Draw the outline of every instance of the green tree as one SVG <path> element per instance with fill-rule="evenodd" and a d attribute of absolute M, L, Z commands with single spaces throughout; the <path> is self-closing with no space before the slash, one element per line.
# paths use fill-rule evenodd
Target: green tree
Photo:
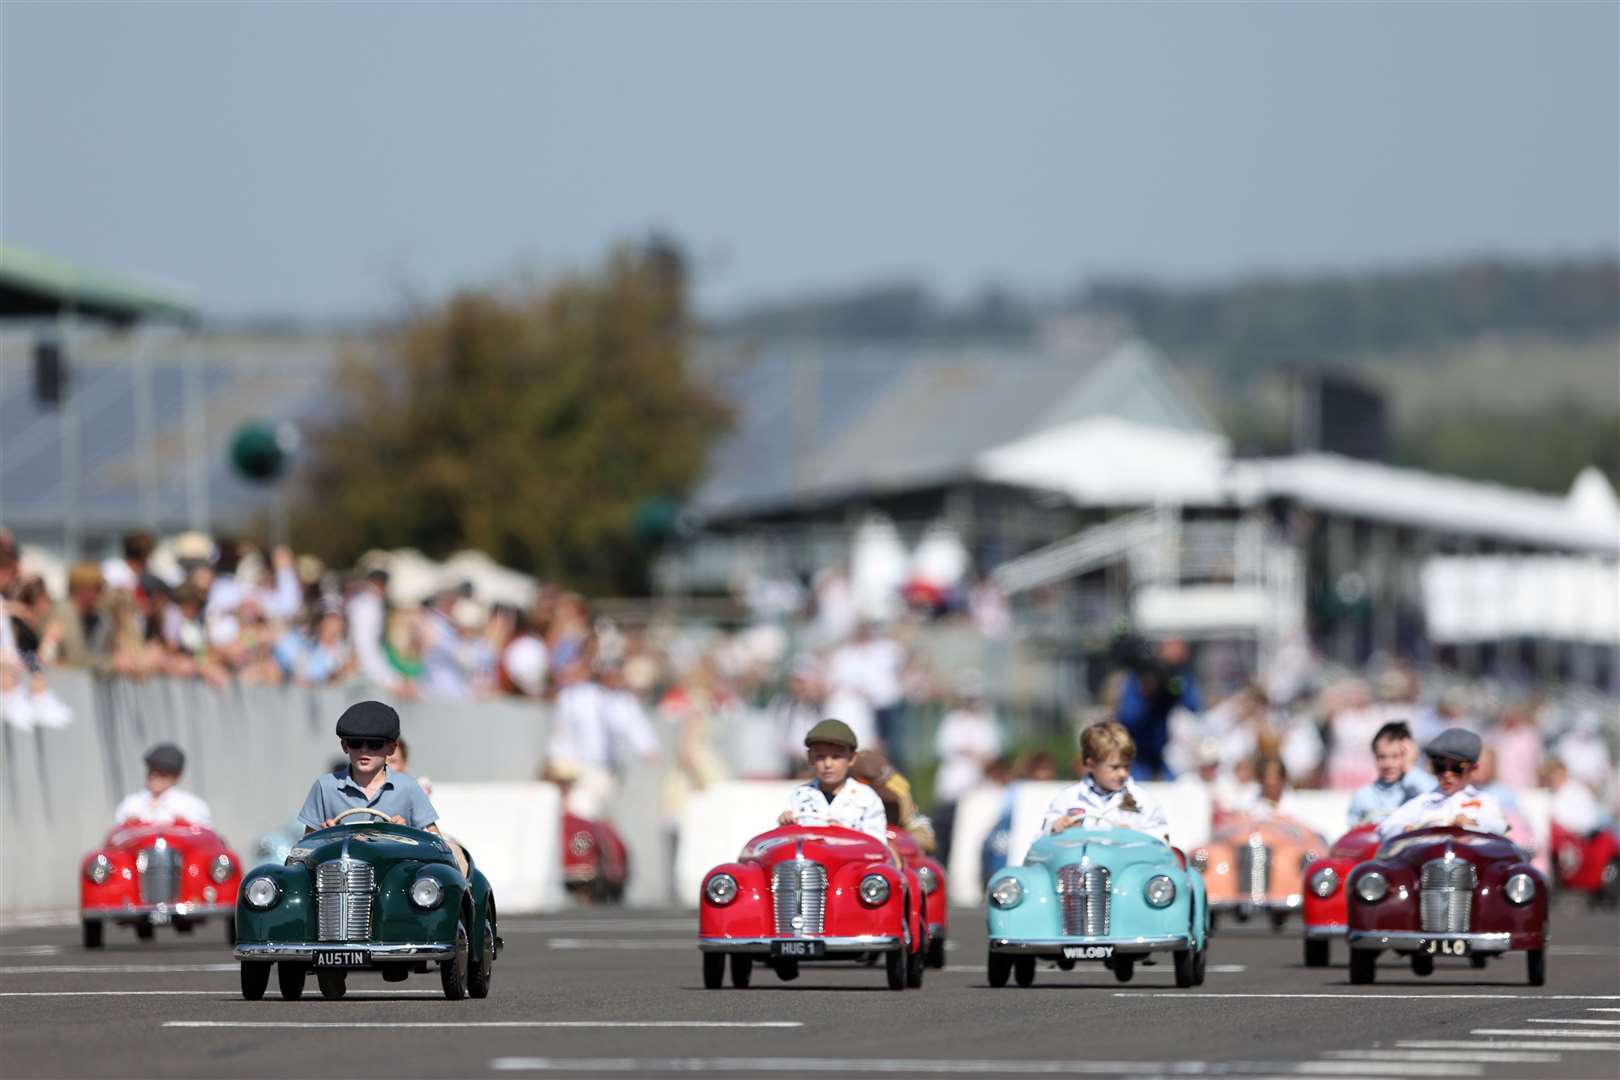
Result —
<path fill-rule="evenodd" d="M 633 592 L 644 588 L 648 540 L 637 533 L 638 508 L 685 496 L 700 474 L 708 448 L 730 421 L 726 406 L 687 374 L 684 354 L 688 329 L 683 258 L 671 244 L 658 241 L 614 251 L 600 270 L 569 277 L 548 288 L 467 291 L 412 319 L 386 340 L 379 354 L 345 364 L 336 417 L 312 434 L 293 533 L 299 544 L 345 564 L 369 548 L 411 546 L 438 557 L 462 547 L 479 548 L 503 563 L 585 590 Z"/>

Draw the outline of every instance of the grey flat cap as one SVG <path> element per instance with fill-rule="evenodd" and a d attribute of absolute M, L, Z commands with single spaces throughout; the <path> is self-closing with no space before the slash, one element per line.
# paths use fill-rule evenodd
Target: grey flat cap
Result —
<path fill-rule="evenodd" d="M 1478 735 L 1463 728 L 1450 728 L 1443 731 L 1426 745 L 1424 752 L 1427 756 L 1452 759 L 1469 763 L 1477 763 L 1482 753 L 1482 741 Z"/>
<path fill-rule="evenodd" d="M 160 743 L 151 748 L 143 759 L 149 770 L 178 775 L 183 772 L 185 761 L 185 754 L 173 743 Z"/>

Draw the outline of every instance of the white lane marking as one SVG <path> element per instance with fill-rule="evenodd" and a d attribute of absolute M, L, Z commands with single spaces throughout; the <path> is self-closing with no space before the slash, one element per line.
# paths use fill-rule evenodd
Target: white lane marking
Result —
<path fill-rule="evenodd" d="M 610 933 L 681 931 L 696 932 L 698 920 L 695 914 L 690 919 L 567 920 L 515 922 L 503 919 L 500 928 L 503 936 L 508 933 L 535 934 L 564 933 Z"/>
<path fill-rule="evenodd" d="M 38 956 L 55 955 L 62 952 L 62 946 L 45 944 L 38 945 L 0 946 L 0 956 Z"/>
<path fill-rule="evenodd" d="M 33 928 L 52 928 L 78 925 L 80 921 L 78 910 L 59 910 L 11 915 L 0 917 L 0 931 Z"/>
<path fill-rule="evenodd" d="M 1600 1007 L 1587 1008 L 1585 1011 L 1607 1013 L 1620 1013 L 1620 1008 Z"/>
<path fill-rule="evenodd" d="M 1469 1040 L 1400 1040 L 1395 1045 L 1404 1048 L 1442 1050 L 1476 1050 L 1481 1049 L 1504 1050 L 1548 1050 L 1562 1053 L 1595 1051 L 1620 1052 L 1620 1046 L 1605 1042 L 1584 1043 L 1557 1041 L 1545 1041 L 1541 1042 L 1488 1039 Z"/>
<path fill-rule="evenodd" d="M 1620 1032 L 1568 1029 L 1535 1028 L 1524 1029 L 1486 1028 L 1470 1030 L 1471 1035 L 1522 1037 L 1580 1038 L 1593 1040 L 1604 1039 L 1620 1040 Z"/>
<path fill-rule="evenodd" d="M 1235 974 L 1248 970 L 1246 965 L 1236 964 L 1224 964 L 1220 965 L 1207 965 L 1206 972 L 1212 974 Z M 983 965 L 947 965 L 939 971 L 962 973 L 984 973 L 987 968 Z M 1140 976 L 1164 975 L 1173 976 L 1173 968 L 1138 968 L 1136 973 Z M 1095 970 L 1100 971 L 1105 970 L 1099 965 L 1093 965 Z M 1076 971 L 1086 970 L 1077 965 Z"/>
<path fill-rule="evenodd" d="M 77 974 L 131 974 L 197 972 L 237 972 L 240 966 L 235 963 L 219 964 L 185 964 L 61 965 L 10 966 L 0 967 L 0 975 Z"/>
<path fill-rule="evenodd" d="M 559 937 L 546 940 L 546 947 L 556 950 L 675 950 L 680 949 L 696 951 L 696 939 L 671 940 L 667 939 L 596 939 L 565 937 Z"/>
<path fill-rule="evenodd" d="M 168 1021 L 163 1024 L 164 1028 L 343 1029 L 464 1028 L 528 1028 L 573 1029 L 626 1028 L 647 1029 L 717 1029 L 800 1028 L 804 1023 L 797 1021 L 595 1021 L 442 1021 L 371 1022 L 225 1021 L 198 1020 L 194 1021 Z"/>
<path fill-rule="evenodd" d="M 1555 955 L 1572 956 L 1610 956 L 1620 953 L 1620 946 L 1553 945 L 1548 947 L 1548 951 Z"/>
<path fill-rule="evenodd" d="M 731 1072 L 754 1073 L 856 1073 L 1015 1075 L 1079 1075 L 1182 1076 L 1248 1074 L 1474 1077 L 1483 1075 L 1482 1067 L 1468 1063 L 1296 1062 L 1179 1061 L 1175 1062 L 1059 1060 L 1055 1061 L 839 1058 L 575 1058 L 503 1057 L 489 1061 L 491 1071 L 589 1073 L 656 1073 Z"/>
<path fill-rule="evenodd" d="M 1371 1050 L 1331 1050 L 1325 1055 L 1329 1058 L 1347 1060 L 1433 1062 L 1494 1063 L 1553 1063 L 1563 1060 L 1557 1052 L 1516 1052 L 1492 1050 L 1461 1050 L 1375 1049 Z"/>
<path fill-rule="evenodd" d="M 1620 1020 L 1580 1018 L 1576 1019 L 1529 1019 L 1525 1022 L 1532 1023 L 1563 1024 L 1596 1025 L 1620 1026 Z"/>
<path fill-rule="evenodd" d="M 210 990 L 105 990 L 83 991 L 10 991 L 0 992 L 0 998 L 33 997 L 127 996 L 212 996 L 227 1000 L 239 998 L 239 994 L 214 989 Z M 442 996 L 442 991 L 424 990 L 353 989 L 349 995 L 349 1000 L 362 999 L 375 995 L 413 996 Z"/>
<path fill-rule="evenodd" d="M 1620 1000 L 1620 995 L 1553 995 L 1531 994 L 1392 994 L 1373 991 L 1358 993 L 1245 993 L 1239 992 L 1186 994 L 1182 993 L 1141 991 L 1137 992 L 1117 991 L 1115 997 L 1140 996 L 1192 1001 L 1215 999 L 1287 999 L 1292 998 L 1374 1000 L 1519 1000 L 1545 1001 L 1566 1000 Z"/>

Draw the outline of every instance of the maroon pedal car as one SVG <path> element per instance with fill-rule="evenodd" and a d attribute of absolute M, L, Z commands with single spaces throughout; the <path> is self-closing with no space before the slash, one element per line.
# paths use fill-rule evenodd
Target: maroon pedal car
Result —
<path fill-rule="evenodd" d="M 101 846 L 84 857 L 80 879 L 82 940 L 86 948 L 100 948 L 103 943 L 105 923 L 132 925 L 139 940 L 150 941 L 157 926 L 173 926 L 178 932 L 188 933 L 197 925 L 213 917 L 223 922 L 227 944 L 235 943 L 234 915 L 242 862 L 212 828 L 180 822 L 162 825 L 131 821 L 113 828 Z"/>
<path fill-rule="evenodd" d="M 1385 948 L 1409 956 L 1414 974 L 1431 975 L 1437 958 L 1465 958 L 1477 968 L 1509 951 L 1525 951 L 1529 985 L 1544 984 L 1548 913 L 1548 891 L 1545 879 L 1517 846 L 1504 837 L 1457 827 L 1422 828 L 1384 841 L 1373 858 L 1354 867 L 1347 882 L 1349 901 L 1347 942 L 1350 948 L 1350 982 L 1361 984 L 1374 982 L 1378 955 Z"/>
<path fill-rule="evenodd" d="M 748 987 L 756 960 L 784 980 L 797 979 L 803 962 L 883 960 L 890 990 L 921 986 L 928 944 L 923 888 L 917 872 L 903 863 L 882 840 L 841 827 L 785 826 L 750 839 L 736 861 L 715 867 L 705 876 L 700 897 L 699 949 L 702 954 L 704 985 L 711 990 L 721 988 L 728 962 L 733 986 Z"/>
<path fill-rule="evenodd" d="M 617 831 L 608 823 L 564 813 L 562 817 L 562 851 L 564 884 L 569 893 L 579 900 L 592 903 L 621 903 L 628 880 L 629 862 L 626 846 Z"/>

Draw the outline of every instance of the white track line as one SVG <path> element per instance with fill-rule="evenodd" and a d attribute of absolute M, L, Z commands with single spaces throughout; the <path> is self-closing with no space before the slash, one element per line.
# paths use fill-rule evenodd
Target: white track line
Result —
<path fill-rule="evenodd" d="M 1620 1026 L 1620 1020 L 1578 1018 L 1580 1019 L 1563 1019 L 1530 1019 L 1525 1022 L 1532 1023 L 1565 1024 Z"/>
<path fill-rule="evenodd" d="M 1488 1028 L 1471 1030 L 1469 1034 L 1484 1036 L 1555 1038 L 1580 1038 L 1592 1040 L 1607 1039 L 1620 1040 L 1620 1031 L 1561 1029 L 1520 1029 Z M 1616 1041 L 1616 1046 L 1620 1048 L 1620 1041 Z"/>
<path fill-rule="evenodd" d="M 1375 1049 L 1371 1050 L 1332 1050 L 1325 1052 L 1328 1058 L 1346 1060 L 1487 1063 L 1555 1063 L 1562 1060 L 1561 1054 L 1554 1052 L 1516 1052 L 1492 1050 L 1461 1050 Z"/>
<path fill-rule="evenodd" d="M 166 1028 L 293 1029 L 397 1029 L 420 1028 L 509 1028 L 580 1029 L 621 1028 L 638 1029 L 760 1029 L 800 1028 L 804 1023 L 797 1021 L 485 1021 L 333 1022 L 267 1021 L 228 1021 L 196 1020 L 192 1021 L 169 1021 L 162 1024 Z"/>
<path fill-rule="evenodd" d="M 210 996 L 226 1000 L 236 1000 L 241 996 L 235 992 L 214 989 L 210 990 L 105 990 L 83 991 L 12 991 L 0 992 L 0 998 L 110 996 Z M 403 996 L 441 996 L 442 990 L 400 990 L 380 989 L 350 990 L 349 1000 L 363 999 L 378 995 Z"/>
<path fill-rule="evenodd" d="M 1481 1049 L 1504 1050 L 1547 1050 L 1561 1053 L 1594 1051 L 1620 1052 L 1620 1045 L 1603 1042 L 1581 1043 L 1557 1041 L 1521 1041 L 1486 1039 L 1470 1040 L 1398 1040 L 1396 1046 L 1401 1048 L 1468 1051 Z"/>
<path fill-rule="evenodd" d="M 1338 999 L 1371 1001 L 1428 1000 L 1512 1000 L 1547 1001 L 1570 1000 L 1578 1001 L 1595 1000 L 1613 1001 L 1620 1000 L 1620 995 L 1554 995 L 1532 994 L 1392 994 L 1373 991 L 1358 993 L 1244 993 L 1240 992 L 1200 993 L 1145 991 L 1119 991 L 1114 996 L 1120 997 L 1153 997 L 1189 1001 L 1206 1001 L 1212 999 Z"/>
<path fill-rule="evenodd" d="M 1612 956 L 1620 952 L 1620 946 L 1552 945 L 1547 950 L 1554 955 L 1567 956 Z"/>
<path fill-rule="evenodd" d="M 0 956 L 34 956 L 55 955 L 61 953 L 63 947 L 59 945 L 39 944 L 35 945 L 0 946 Z"/>
<path fill-rule="evenodd" d="M 841 1058 L 577 1058 L 501 1057 L 488 1062 L 493 1071 L 585 1073 L 683 1073 L 706 1072 L 777 1073 L 889 1073 L 902 1074 L 1185 1076 L 1247 1074 L 1276 1075 L 1311 1075 L 1477 1077 L 1485 1070 L 1472 1064 L 1324 1061 L 1302 1062 L 1108 1061 L 1062 1060 L 1057 1061 Z"/>
<path fill-rule="evenodd" d="M 692 939 L 596 939 L 569 937 L 559 937 L 546 940 L 546 947 L 556 950 L 627 950 L 631 951 L 652 950 L 685 950 L 696 951 L 696 942 Z"/>
<path fill-rule="evenodd" d="M 1620 1013 L 1620 1008 L 1600 1007 L 1595 1007 L 1584 1010 L 1590 1012 L 1613 1013 Z"/>
<path fill-rule="evenodd" d="M 1235 964 L 1227 964 L 1215 965 L 1207 965 L 1206 971 L 1210 974 L 1235 974 L 1248 970 L 1247 965 Z M 986 973 L 985 965 L 947 965 L 938 970 L 949 973 Z M 1173 968 L 1155 968 L 1137 969 L 1137 976 L 1150 976 L 1157 975 L 1174 976 Z M 1052 969 L 1042 968 L 1043 972 L 1050 974 Z M 1076 971 L 1082 971 L 1086 969 L 1077 965 Z M 1102 971 L 1101 965 L 1096 965 L 1095 970 Z M 1064 975 L 1072 974 L 1069 972 L 1059 972 Z"/>
<path fill-rule="evenodd" d="M 174 964 L 166 965 L 144 964 L 106 965 L 45 965 L 0 967 L 0 975 L 77 974 L 131 974 L 197 972 L 237 972 L 240 966 L 235 963 L 216 964 Z"/>

